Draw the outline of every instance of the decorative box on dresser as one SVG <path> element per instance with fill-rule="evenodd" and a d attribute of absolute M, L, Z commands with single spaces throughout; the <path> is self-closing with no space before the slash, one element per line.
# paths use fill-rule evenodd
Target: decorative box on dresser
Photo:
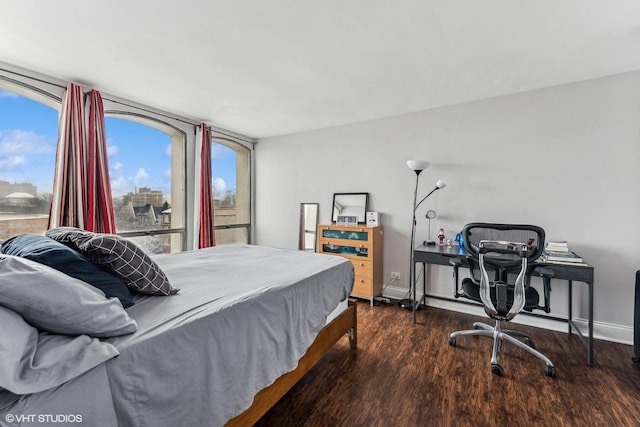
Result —
<path fill-rule="evenodd" d="M 382 239 L 383 233 L 382 226 L 350 225 L 330 225 L 324 224 L 318 226 L 318 243 L 317 252 L 344 257 L 350 260 L 354 266 L 355 277 L 353 290 L 351 296 L 368 299 L 372 306 L 375 297 L 382 293 L 383 281 Z"/>

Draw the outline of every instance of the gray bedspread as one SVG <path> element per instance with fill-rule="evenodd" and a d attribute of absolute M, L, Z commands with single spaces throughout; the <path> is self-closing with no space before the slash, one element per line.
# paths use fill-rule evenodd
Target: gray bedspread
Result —
<path fill-rule="evenodd" d="M 40 393 L 22 396 L 0 393 L 0 425 L 42 426 L 48 424 L 24 416 L 46 414 L 80 415 L 82 423 L 59 420 L 51 425 L 116 426 L 124 427 L 165 426 L 219 426 L 251 405 L 254 395 L 284 373 L 292 370 L 325 324 L 328 314 L 350 294 L 353 282 L 353 266 L 343 258 L 304 252 L 245 245 L 231 245 L 154 257 L 180 293 L 170 296 L 138 296 L 135 305 L 126 310 L 139 326 L 135 334 L 107 339 L 120 352 L 119 356 L 60 386 Z M 16 417 L 28 422 L 16 422 Z"/>

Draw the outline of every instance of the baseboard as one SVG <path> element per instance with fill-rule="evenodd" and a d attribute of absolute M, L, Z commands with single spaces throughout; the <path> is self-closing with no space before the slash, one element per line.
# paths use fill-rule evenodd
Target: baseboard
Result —
<path fill-rule="evenodd" d="M 594 321 L 593 326 L 593 330 L 594 338 L 614 342 L 633 345 L 633 327 L 615 324 Z M 432 298 L 427 298 L 426 305 L 429 306 L 480 316 L 487 316 L 481 307 L 467 304 L 461 302 Z M 568 332 L 568 327 L 566 323 L 555 320 L 525 315 L 525 316 L 515 316 L 513 323 L 522 324 L 552 330 L 564 332 Z M 408 288 L 395 287 L 389 286 L 384 289 L 383 296 L 393 300 L 400 300 L 408 297 Z M 574 318 L 574 322 L 583 334 L 586 334 L 588 329 L 588 319 Z M 416 293 L 419 299 L 422 295 L 421 292 Z M 451 295 L 442 295 L 442 297 L 451 298 Z"/>

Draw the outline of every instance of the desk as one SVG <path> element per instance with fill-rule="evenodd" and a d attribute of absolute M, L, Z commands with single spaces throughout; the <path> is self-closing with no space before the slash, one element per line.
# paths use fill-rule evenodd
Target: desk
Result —
<path fill-rule="evenodd" d="M 539 316 L 567 322 L 569 336 L 573 330 L 587 348 L 587 358 L 589 366 L 593 364 L 593 304 L 594 282 L 594 270 L 593 266 L 557 264 L 551 263 L 537 263 L 536 265 L 544 266 L 554 272 L 554 279 L 566 280 L 568 284 L 568 319 L 537 314 Z M 450 259 L 467 256 L 466 250 L 455 245 L 451 247 L 439 245 L 428 245 L 423 244 L 413 249 L 414 262 L 412 266 L 414 279 L 415 277 L 415 263 L 439 265 L 450 265 Z M 582 282 L 588 285 L 588 335 L 586 338 L 575 324 L 572 317 L 572 298 L 574 281 Z M 433 297 L 453 301 L 459 301 L 455 299 L 426 294 L 426 269 L 423 274 L 423 295 L 416 305 L 416 281 L 412 282 L 413 314 L 413 321 L 416 322 L 416 308 L 423 304 L 426 297 Z"/>

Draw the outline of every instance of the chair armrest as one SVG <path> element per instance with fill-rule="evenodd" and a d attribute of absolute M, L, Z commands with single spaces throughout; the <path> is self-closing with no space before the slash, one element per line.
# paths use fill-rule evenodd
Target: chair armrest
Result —
<path fill-rule="evenodd" d="M 553 278 L 554 276 L 554 271 L 546 267 L 545 267 L 538 266 L 533 269 L 531 274 L 545 278 Z"/>
<path fill-rule="evenodd" d="M 454 257 L 449 260 L 449 264 L 453 266 L 454 268 L 458 268 L 462 266 L 464 263 L 464 262 L 463 258 L 458 257 Z"/>

